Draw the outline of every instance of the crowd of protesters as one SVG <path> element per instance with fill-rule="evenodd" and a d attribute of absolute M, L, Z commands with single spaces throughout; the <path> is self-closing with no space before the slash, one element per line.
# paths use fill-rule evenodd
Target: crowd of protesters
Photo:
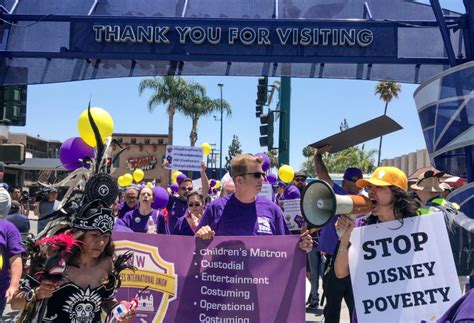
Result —
<path fill-rule="evenodd" d="M 302 172 L 297 172 L 289 184 L 278 181 L 273 184 L 273 200 L 258 195 L 266 181 L 266 174 L 262 169 L 262 160 L 259 156 L 247 155 L 236 156 L 231 163 L 230 175 L 218 192 L 211 191 L 203 162 L 201 174 L 201 188 L 195 189 L 191 178 L 181 178 L 176 192 L 168 189 L 169 197 L 167 205 L 162 208 L 153 208 L 154 190 L 148 186 L 131 186 L 124 188 L 114 205 L 95 205 L 84 212 L 96 212 L 101 208 L 109 210 L 114 223 L 104 232 L 98 233 L 97 228 L 84 226 L 84 221 L 72 224 L 71 233 L 82 241 L 82 250 L 76 254 L 80 257 L 68 261 L 66 269 L 76 277 L 68 282 L 72 291 L 92 285 L 102 292 L 101 301 L 91 313 L 99 323 L 98 312 L 102 307 L 109 310 L 120 303 L 113 298 L 113 288 L 106 286 L 100 289 L 100 281 L 112 272 L 111 257 L 112 253 L 111 230 L 147 233 L 195 236 L 204 239 L 212 239 L 215 235 L 226 236 L 285 235 L 296 234 L 300 236 L 299 248 L 307 253 L 307 271 L 311 286 L 311 292 L 307 302 L 307 312 L 324 313 L 325 322 L 340 322 L 342 299 L 346 304 L 350 314 L 354 316 L 354 301 L 348 263 L 349 238 L 354 227 L 427 214 L 438 211 L 455 210 L 460 208 L 445 199 L 446 193 L 451 187 L 440 184 L 440 173 L 425 172 L 411 188 L 417 194 L 409 194 L 408 178 L 402 171 L 394 167 L 381 167 L 376 169 L 370 178 L 364 179 L 361 169 L 350 167 L 345 171 L 341 186 L 332 180 L 321 156 L 330 149 L 325 147 L 315 151 L 314 168 L 318 178 L 327 182 L 337 194 L 364 194 L 372 201 L 373 207 L 370 213 L 355 222 L 344 216 L 335 217 L 322 229 L 306 223 L 296 230 L 289 231 L 282 210 L 285 200 L 300 199 L 309 178 Z M 11 302 L 15 308 L 24 309 L 30 298 L 59 300 L 43 306 L 42 313 L 47 316 L 62 315 L 58 303 L 62 296 L 58 292 L 59 283 L 28 281 L 27 288 L 20 288 L 22 273 L 21 253 L 25 251 L 20 242 L 25 240 L 30 230 L 27 206 L 22 202 L 20 189 L 16 187 L 8 192 L 0 186 L 0 267 L 2 274 L 0 281 L 0 317 L 6 304 Z M 39 218 L 39 231 L 43 230 L 48 221 L 48 215 L 58 210 L 57 189 L 51 188 L 45 191 L 48 196 L 34 205 L 34 212 Z M 94 269 L 99 273 L 91 279 L 77 271 L 77 263 L 84 268 Z M 88 240 L 101 245 L 99 249 L 87 249 Z M 38 309 L 28 311 L 29 318 L 39 314 Z M 320 277 L 323 283 L 323 295 L 318 294 Z M 344 233 L 339 239 L 336 228 Z M 126 316 L 121 320 L 128 321 L 132 316 Z M 4 172 L 0 172 L 0 183 Z M 107 239 L 102 239 L 105 233 Z"/>

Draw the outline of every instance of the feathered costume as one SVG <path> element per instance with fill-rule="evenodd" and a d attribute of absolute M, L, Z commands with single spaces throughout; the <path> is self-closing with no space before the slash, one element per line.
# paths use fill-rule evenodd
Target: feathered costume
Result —
<path fill-rule="evenodd" d="M 22 282 L 20 289 L 25 292 L 25 299 L 27 303 L 17 322 L 62 322 L 89 323 L 101 322 L 101 307 L 104 301 L 113 299 L 114 291 L 121 286 L 120 272 L 125 269 L 136 269 L 128 264 L 133 253 L 129 252 L 113 258 L 113 270 L 100 286 L 93 289 L 89 288 L 83 289 L 70 280 L 63 284 L 54 292 L 52 298 L 36 300 L 35 289 L 45 279 L 55 282 L 64 282 L 66 265 L 76 249 L 81 247 L 81 242 L 77 240 L 71 235 L 67 231 L 73 228 L 83 231 L 97 230 L 104 234 L 112 232 L 115 222 L 112 210 L 109 205 L 115 201 L 118 195 L 118 188 L 116 182 L 106 171 L 104 154 L 110 143 L 109 139 L 104 147 L 102 138 L 90 112 L 89 103 L 88 117 L 96 138 L 97 146 L 96 159 L 83 161 L 85 166 L 74 171 L 64 180 L 54 186 L 70 186 L 61 204 L 60 209 L 49 216 L 50 220 L 43 231 L 39 233 L 35 239 L 30 238 L 25 241 L 25 247 L 30 264 L 27 276 Z"/>

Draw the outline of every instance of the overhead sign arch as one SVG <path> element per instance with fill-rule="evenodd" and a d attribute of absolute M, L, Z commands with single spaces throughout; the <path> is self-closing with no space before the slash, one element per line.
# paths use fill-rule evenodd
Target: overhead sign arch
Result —
<path fill-rule="evenodd" d="M 0 8 L 0 85 L 35 84 L 136 76 L 178 75 L 274 76 L 316 78 L 340 78 L 370 80 L 391 80 L 399 82 L 419 84 L 452 67 L 474 60 L 474 1 L 463 0 L 466 12 L 462 14 L 440 8 L 439 0 L 430 0 L 430 5 L 421 4 L 414 0 L 272 0 L 252 1 L 177 0 L 139 1 L 64 0 L 60 1 L 5 0 Z M 474 181 L 473 145 L 469 144 L 456 148 L 461 159 L 470 182 Z M 473 118 L 469 118 L 467 127 L 473 127 Z M 429 146 L 431 138 L 425 135 L 425 138 Z M 454 128 L 449 131 L 466 131 Z"/>

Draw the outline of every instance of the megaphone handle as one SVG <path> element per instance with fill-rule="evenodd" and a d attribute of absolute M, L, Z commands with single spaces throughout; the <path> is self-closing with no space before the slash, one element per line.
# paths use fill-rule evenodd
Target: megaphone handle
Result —
<path fill-rule="evenodd" d="M 348 218 L 352 220 L 352 221 L 356 221 L 355 220 L 357 216 L 353 214 L 342 214 L 339 216 L 343 216 Z M 345 231 L 344 229 L 340 228 L 338 229 L 336 229 L 337 236 L 340 238 L 341 238 Z"/>

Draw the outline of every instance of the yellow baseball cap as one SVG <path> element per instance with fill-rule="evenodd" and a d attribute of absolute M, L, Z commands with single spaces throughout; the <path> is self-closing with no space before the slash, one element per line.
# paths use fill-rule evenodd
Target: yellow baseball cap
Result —
<path fill-rule="evenodd" d="M 408 189 L 408 181 L 407 177 L 403 171 L 395 167 L 386 166 L 376 168 L 370 179 L 361 179 L 357 180 L 356 187 L 363 188 L 370 185 L 379 186 L 390 186 L 392 185 L 398 187 L 406 192 Z"/>

